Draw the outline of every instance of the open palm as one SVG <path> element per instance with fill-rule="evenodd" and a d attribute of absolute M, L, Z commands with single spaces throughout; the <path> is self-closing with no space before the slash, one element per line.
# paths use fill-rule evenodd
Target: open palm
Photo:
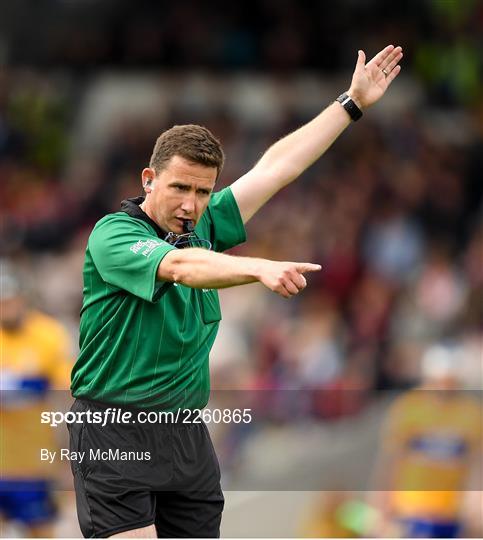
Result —
<path fill-rule="evenodd" d="M 402 48 L 389 45 L 382 50 L 377 54 L 365 65 L 366 56 L 364 52 L 360 50 L 358 54 L 358 58 L 349 91 L 349 95 L 363 108 L 369 107 L 381 98 L 391 83 L 399 73 L 402 68 L 398 64 L 403 55 Z"/>

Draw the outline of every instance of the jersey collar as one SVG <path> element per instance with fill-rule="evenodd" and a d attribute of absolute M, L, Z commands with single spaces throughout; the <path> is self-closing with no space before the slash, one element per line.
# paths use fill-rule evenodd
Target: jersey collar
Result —
<path fill-rule="evenodd" d="M 141 196 L 134 198 L 129 198 L 121 202 L 121 211 L 125 212 L 131 217 L 141 220 L 149 224 L 156 232 L 157 236 L 164 240 L 168 233 L 165 231 L 144 212 L 139 205 L 146 199 Z"/>

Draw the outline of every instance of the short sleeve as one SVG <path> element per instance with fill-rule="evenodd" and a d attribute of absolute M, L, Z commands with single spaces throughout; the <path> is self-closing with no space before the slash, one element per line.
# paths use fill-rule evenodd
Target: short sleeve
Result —
<path fill-rule="evenodd" d="M 214 250 L 218 252 L 222 252 L 242 243 L 246 240 L 246 232 L 238 206 L 229 186 L 219 192 L 213 194 L 204 217 L 208 221 L 209 231 Z"/>
<path fill-rule="evenodd" d="M 155 235 L 148 225 L 141 221 L 131 218 L 126 215 L 113 214 L 101 220 L 95 227 L 88 241 L 88 248 L 94 264 L 102 279 L 108 284 L 128 292 L 145 300 L 153 302 L 159 298 L 159 292 L 164 283 L 157 281 L 157 270 L 161 261 L 167 253 L 175 248 Z"/>

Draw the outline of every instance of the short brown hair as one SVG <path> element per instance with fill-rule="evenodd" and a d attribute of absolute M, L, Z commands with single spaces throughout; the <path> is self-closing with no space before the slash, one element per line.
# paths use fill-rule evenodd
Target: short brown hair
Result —
<path fill-rule="evenodd" d="M 163 169 L 166 164 L 173 156 L 177 155 L 189 161 L 211 167 L 217 167 L 217 178 L 222 170 L 224 159 L 224 154 L 220 142 L 207 128 L 197 125 L 176 125 L 159 135 L 157 140 L 150 161 L 149 166 L 154 169 L 157 175 Z"/>

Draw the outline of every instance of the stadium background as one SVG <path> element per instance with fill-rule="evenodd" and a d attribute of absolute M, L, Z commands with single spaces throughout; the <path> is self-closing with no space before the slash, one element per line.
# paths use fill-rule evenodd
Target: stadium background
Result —
<path fill-rule="evenodd" d="M 202 123 L 221 139 L 228 159 L 219 186 L 228 185 L 248 169 L 270 143 L 314 116 L 348 86 L 359 47 L 370 57 L 387 43 L 404 46 L 403 72 L 380 103 L 347 130 L 322 159 L 297 182 L 276 196 L 248 225 L 248 242 L 235 253 L 276 259 L 318 261 L 324 268 L 300 297 L 287 302 L 256 285 L 222 291 L 223 324 L 211 359 L 214 389 L 288 389 L 271 407 L 272 418 L 256 430 L 214 430 L 228 493 L 222 534 L 233 536 L 290 536 L 303 534 L 303 522 L 316 504 L 325 513 L 335 504 L 329 491 L 355 491 L 349 498 L 363 499 L 358 482 L 323 479 L 323 497 L 302 484 L 296 492 L 287 488 L 299 479 L 302 462 L 314 475 L 323 462 L 340 469 L 371 453 L 390 390 L 404 390 L 419 382 L 421 354 L 435 343 L 460 350 L 460 374 L 467 388 L 482 389 L 481 330 L 483 297 L 482 130 L 482 1 L 317 1 L 201 2 L 143 2 L 79 0 L 42 2 L 20 0 L 2 4 L 0 40 L 0 157 L 1 257 L 17 266 L 34 305 L 63 322 L 71 332 L 75 357 L 84 249 L 89 230 L 100 216 L 117 209 L 121 199 L 140 193 L 139 172 L 148 160 L 156 136 L 175 123 Z M 275 475 L 284 474 L 288 480 L 278 491 L 265 491 L 259 473 L 268 469 Z M 67 508 L 58 534 L 76 534 L 71 508 Z M 294 400 L 290 392 L 302 390 L 306 400 Z M 352 478 L 366 473 L 357 462 Z"/>

